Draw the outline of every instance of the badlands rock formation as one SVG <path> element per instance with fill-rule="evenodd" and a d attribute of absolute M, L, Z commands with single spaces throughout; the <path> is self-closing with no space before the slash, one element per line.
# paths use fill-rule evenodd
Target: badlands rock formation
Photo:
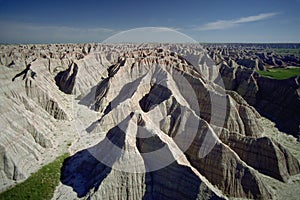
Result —
<path fill-rule="evenodd" d="M 219 71 L 223 79 L 225 88 L 229 90 L 237 91 L 250 105 L 254 106 L 259 113 L 275 122 L 276 122 L 278 128 L 296 137 L 300 137 L 300 100 L 299 96 L 300 92 L 299 80 L 299 76 L 284 80 L 277 80 L 260 76 L 255 70 L 263 70 L 269 67 L 273 67 L 300 66 L 300 56 L 296 54 L 290 55 L 291 54 L 283 55 L 277 54 L 273 52 L 266 52 L 269 50 L 261 49 L 258 45 L 250 46 L 231 45 L 227 47 L 216 46 L 218 47 L 210 46 L 208 47 L 209 53 L 219 67 Z M 269 48 L 283 48 L 284 44 L 276 46 L 274 43 L 274 46 Z M 287 43 L 287 47 L 291 48 Z"/>
<path fill-rule="evenodd" d="M 220 61 L 225 60 L 230 62 L 233 61 L 239 65 L 243 66 L 250 69 L 258 69 L 262 70 L 267 68 L 271 66 L 273 67 L 300 66 L 300 57 L 299 52 L 300 44 L 279 44 L 273 43 L 275 44 L 211 44 L 205 45 L 209 51 L 209 53 L 213 59 L 219 61 L 216 63 L 220 63 Z M 294 50 L 295 53 L 284 53 L 286 49 Z"/>
<path fill-rule="evenodd" d="M 1 191 L 6 190 L 10 186 L 29 177 L 31 173 L 67 149 L 72 155 L 65 161 L 61 171 L 61 183 L 56 189 L 53 199 L 75 199 L 79 198 L 104 199 L 226 199 L 230 197 L 260 199 L 269 199 L 274 198 L 284 191 L 275 191 L 265 179 L 265 175 L 287 185 L 290 178 L 300 173 L 299 159 L 290 152 L 288 147 L 268 136 L 260 114 L 251 106 L 238 93 L 224 90 L 219 74 L 219 69 L 199 45 L 187 44 L 146 44 L 142 45 L 128 44 L 98 44 L 70 45 L 45 45 L 1 46 L 1 155 L 0 159 Z"/>

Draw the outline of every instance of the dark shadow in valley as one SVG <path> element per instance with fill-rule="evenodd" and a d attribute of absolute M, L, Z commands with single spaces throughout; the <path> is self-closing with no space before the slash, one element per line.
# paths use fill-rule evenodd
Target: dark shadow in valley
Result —
<path fill-rule="evenodd" d="M 299 95 L 297 91 L 299 90 L 299 77 L 293 77 L 288 79 L 280 80 L 272 79 L 263 77 L 259 77 L 256 81 L 259 89 L 255 97 L 255 104 L 249 104 L 254 106 L 261 115 L 269 119 L 275 123 L 277 128 L 281 131 L 285 132 L 294 136 L 300 139 L 300 106 Z M 245 98 L 248 102 L 248 97 L 244 97 Z"/>
<path fill-rule="evenodd" d="M 146 76 L 144 75 L 134 81 L 130 82 L 123 86 L 119 93 L 107 106 L 104 111 L 105 116 L 108 113 L 115 108 L 123 102 L 124 102 L 128 99 L 132 98 L 132 97 L 138 88 L 138 87 L 141 83 L 142 79 Z"/>
<path fill-rule="evenodd" d="M 78 71 L 78 65 L 75 63 L 71 63 L 66 70 L 62 71 L 61 71 L 56 75 L 54 79 L 55 79 L 56 84 L 62 92 L 66 93 L 67 94 L 72 94 L 74 86 L 75 86 L 75 81 Z"/>
<path fill-rule="evenodd" d="M 86 196 L 89 191 L 93 188 L 98 188 L 102 182 L 110 172 L 111 168 L 108 167 L 100 162 L 87 150 L 84 150 L 77 153 L 73 156 L 65 160 L 61 169 L 61 179 L 60 177 L 62 183 L 73 188 L 79 198 Z"/>
<path fill-rule="evenodd" d="M 146 173 L 145 181 L 146 183 L 146 190 L 144 195 L 142 199 L 145 200 L 152 200 L 156 199 L 165 200 L 171 199 L 175 200 L 190 199 L 197 199 L 201 196 L 201 199 L 222 199 L 214 194 L 210 189 L 201 185 L 205 184 L 189 167 L 178 164 L 176 161 L 166 167 L 156 171 Z M 169 192 L 163 192 L 167 190 Z"/>
<path fill-rule="evenodd" d="M 205 184 L 192 170 L 190 167 L 183 165 L 179 164 L 175 159 L 171 151 L 167 145 L 161 145 L 164 143 L 158 138 L 160 137 L 155 137 L 155 139 L 149 138 L 137 141 L 138 148 L 140 152 L 143 152 L 142 156 L 146 167 L 147 172 L 145 178 L 146 190 L 142 199 L 144 200 L 165 199 L 172 199 L 176 200 L 189 199 L 198 199 L 200 196 L 204 199 L 221 199 L 215 194 L 207 187 L 201 184 Z M 156 156 L 147 155 L 149 150 L 158 151 L 156 146 L 159 146 L 165 150 L 156 154 Z M 158 166 L 165 162 L 171 163 L 162 168 L 158 168 Z M 152 170 L 157 169 L 159 170 Z"/>
<path fill-rule="evenodd" d="M 80 105 L 84 105 L 88 107 L 89 107 L 94 103 L 95 99 L 96 90 L 98 86 L 97 84 L 96 86 L 92 87 L 90 91 L 90 92 L 80 99 L 79 103 Z M 91 109 L 94 110 L 94 108 Z"/>
<path fill-rule="evenodd" d="M 60 179 L 62 183 L 69 186 L 73 188 L 79 198 L 86 196 L 90 190 L 94 188 L 96 192 L 104 179 L 108 176 L 112 169 L 111 166 L 120 158 L 122 149 L 125 143 L 125 133 L 118 127 L 113 128 L 107 133 L 106 138 L 96 145 L 90 148 L 81 151 L 77 153 L 65 160 L 61 169 L 61 175 Z M 124 120 L 128 120 L 127 118 Z"/>
<path fill-rule="evenodd" d="M 85 130 L 88 132 L 86 133 L 90 133 L 99 125 L 99 121 L 101 120 L 97 120 L 95 121 L 88 126 Z"/>
<path fill-rule="evenodd" d="M 170 98 L 172 94 L 171 90 L 166 87 L 162 85 L 156 84 L 154 84 L 151 88 L 149 93 L 144 96 L 139 102 L 139 104 L 143 111 L 146 112 L 150 111 L 152 109 L 157 105 Z"/>

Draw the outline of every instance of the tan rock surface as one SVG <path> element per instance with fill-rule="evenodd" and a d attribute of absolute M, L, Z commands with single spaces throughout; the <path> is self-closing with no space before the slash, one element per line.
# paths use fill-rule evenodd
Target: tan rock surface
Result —
<path fill-rule="evenodd" d="M 1 190 L 27 178 L 30 174 L 68 148 L 71 154 L 62 167 L 61 183 L 55 192 L 53 199 L 75 199 L 79 198 L 102 199 L 224 199 L 228 197 L 269 199 L 278 196 L 278 192 L 268 186 L 270 182 L 266 175 L 288 183 L 299 171 L 299 158 L 294 156 L 298 151 L 286 147 L 288 143 L 273 140 L 271 134 L 267 134 L 261 116 L 237 93 L 224 90 L 221 86 L 213 83 L 220 81 L 218 74 L 219 69 L 199 47 L 186 44 L 146 44 L 140 49 L 134 44 L 89 44 L 81 45 L 68 44 L 64 45 L 41 45 L 1 46 L 1 119 L 0 162 Z M 239 90 L 252 97 L 256 90 L 249 90 L 249 81 L 239 85 Z M 236 75 L 237 71 L 231 69 L 227 72 Z M 225 84 L 231 80 L 224 79 Z M 231 65 L 238 65 L 232 61 Z"/>

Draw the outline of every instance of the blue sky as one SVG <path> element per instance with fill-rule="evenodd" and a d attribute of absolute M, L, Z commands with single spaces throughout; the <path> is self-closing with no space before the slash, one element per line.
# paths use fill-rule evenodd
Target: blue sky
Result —
<path fill-rule="evenodd" d="M 112 35 L 130 29 L 142 27 L 163 27 L 172 28 L 186 34 L 191 37 L 200 42 L 300 42 L 300 0 L 253 0 L 249 1 L 235 0 L 210 0 L 206 1 L 196 0 L 174 1 L 159 0 L 138 1 L 136 0 L 111 1 L 91 0 L 82 1 L 74 0 L 0 0 L 0 43 L 56 43 L 73 42 L 77 43 L 90 42 L 100 42 Z"/>

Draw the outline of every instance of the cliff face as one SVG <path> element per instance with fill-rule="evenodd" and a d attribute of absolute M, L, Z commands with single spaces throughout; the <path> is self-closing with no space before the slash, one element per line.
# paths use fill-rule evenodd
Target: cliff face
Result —
<path fill-rule="evenodd" d="M 300 58 L 297 54 L 283 54 L 272 52 L 272 48 L 277 48 L 288 47 L 293 50 L 292 45 L 276 44 L 271 45 L 266 48 L 264 45 L 250 45 L 229 44 L 227 45 L 207 45 L 208 52 L 218 67 L 221 76 L 224 82 L 224 85 L 227 90 L 233 90 L 237 92 L 252 106 L 262 115 L 275 122 L 277 126 L 280 130 L 299 138 L 300 130 L 300 119 L 299 114 L 300 110 L 299 91 L 299 76 L 284 80 L 277 80 L 260 76 L 255 70 L 265 70 L 271 67 L 278 67 L 282 68 L 291 66 L 298 67 L 300 66 Z"/>
<path fill-rule="evenodd" d="M 118 63 L 108 68 L 107 76 L 99 83 L 95 93 L 95 101 L 88 106 L 103 114 L 89 131 L 94 132 L 104 133 L 113 144 L 117 145 L 121 150 L 117 151 L 113 158 L 108 158 L 99 152 L 114 152 L 114 147 L 101 142 L 92 147 L 90 151 L 95 152 L 100 163 L 105 163 L 111 166 L 109 174 L 114 174 L 116 170 L 134 170 L 146 173 L 146 179 L 140 177 L 138 182 L 145 186 L 137 189 L 142 196 L 152 199 L 158 198 L 169 199 L 174 194 L 167 191 L 173 191 L 175 186 L 178 190 L 189 187 L 184 180 L 178 184 L 164 184 L 165 174 L 169 174 L 171 169 L 175 170 L 177 164 L 160 169 L 158 163 L 170 162 L 180 154 L 180 161 L 194 169 L 188 172 L 182 172 L 189 178 L 198 174 L 202 174 L 197 185 L 206 185 L 208 191 L 214 195 L 214 188 L 208 187 L 205 180 L 209 181 L 224 193 L 230 196 L 253 198 L 271 198 L 272 194 L 259 175 L 252 167 L 256 167 L 253 163 L 249 162 L 247 158 L 241 157 L 230 146 L 226 145 L 227 140 L 218 140 L 218 125 L 221 124 L 220 119 L 211 120 L 213 115 L 225 114 L 223 123 L 225 130 L 239 132 L 243 137 L 237 140 L 248 137 L 253 139 L 263 137 L 263 128 L 259 121 L 260 115 L 236 93 L 228 95 L 217 86 L 207 80 L 200 70 L 174 53 L 161 49 L 146 50 L 133 51 L 120 57 Z M 77 160 L 77 156 L 68 160 L 65 168 L 67 173 L 63 180 L 66 185 L 73 185 L 81 181 L 69 179 L 83 166 L 77 166 L 73 163 L 85 163 Z M 217 113 L 212 113 L 210 95 L 215 95 L 215 99 L 225 100 L 225 113 L 222 109 Z M 107 184 L 124 190 L 129 185 L 121 186 L 116 183 L 102 181 L 103 190 L 92 188 L 92 196 L 103 195 Z M 156 188 L 156 184 L 160 185 L 160 194 L 156 189 L 148 190 L 147 176 L 158 177 L 157 182 L 152 188 Z M 162 152 L 154 158 L 145 153 L 154 152 L 167 146 L 167 152 Z M 194 92 L 180 90 L 185 80 Z M 189 195 L 203 196 L 203 193 L 197 189 L 190 191 Z M 172 198 L 191 199 L 188 194 L 177 194 Z M 179 82 L 176 73 L 185 78 Z M 299 171 L 299 164 L 295 159 L 295 168 Z M 126 135 L 139 138 L 131 141 Z M 217 101 L 216 107 L 222 106 L 222 101 Z M 67 168 L 75 168 L 72 173 Z M 145 138 L 137 137 L 142 133 Z M 212 126 L 206 121 L 213 121 Z M 127 172 L 126 177 L 133 174 Z M 108 194 L 107 198 L 115 198 Z M 74 176 L 82 177 L 81 173 Z M 192 102 L 193 96 L 197 101 Z M 193 129 L 192 125 L 199 127 Z M 85 190 L 86 194 L 91 188 Z M 131 147 L 135 150 L 128 151 Z M 270 168 L 280 165 L 276 164 Z"/>
<path fill-rule="evenodd" d="M 291 176 L 300 173 L 299 161 L 281 144 L 266 136 L 260 114 L 236 92 L 224 90 L 220 85 L 219 69 L 202 50 L 192 45 L 147 45 L 141 49 L 132 44 L 124 45 L 92 45 L 6 46 L 2 46 L 1 72 L 1 106 L 2 122 L 0 171 L 3 190 L 15 181 L 23 180 L 40 165 L 50 161 L 49 155 L 57 155 L 68 148 L 72 155 L 65 160 L 61 173 L 61 184 L 56 190 L 53 199 L 75 199 L 80 198 L 103 199 L 225 199 L 229 196 L 238 198 L 269 199 L 274 197 L 274 192 L 262 178 L 262 174 L 286 183 Z M 224 80 L 226 86 L 230 76 Z"/>
<path fill-rule="evenodd" d="M 1 137 L 0 141 L 1 151 L 1 158 L 0 165 L 1 173 L 0 186 L 1 190 L 7 187 L 15 181 L 19 181 L 24 179 L 29 176 L 32 171 L 38 168 L 41 163 L 46 162 L 44 158 L 52 154 L 46 149 L 51 149 L 56 147 L 56 142 L 52 140 L 53 134 L 57 129 L 55 125 L 55 121 L 66 121 L 71 117 L 67 109 L 66 104 L 68 97 L 61 95 L 58 90 L 51 89 L 57 87 L 52 81 L 50 73 L 43 69 L 42 62 L 36 60 L 22 70 L 1 66 L 1 92 L 0 96 L 1 106 Z M 57 156 L 56 150 L 52 153 Z M 48 92 L 50 88 L 52 92 Z"/>
<path fill-rule="evenodd" d="M 262 77 L 260 75 L 253 71 L 240 66 L 238 67 L 229 67 L 226 62 L 225 62 L 220 65 L 220 74 L 222 75 L 226 89 L 237 91 L 248 103 L 256 108 L 258 112 L 275 122 L 280 129 L 299 138 L 300 130 L 299 128 L 300 120 L 299 112 L 300 114 L 299 81 L 299 77 L 295 77 L 283 80 L 278 80 Z"/>
<path fill-rule="evenodd" d="M 13 46 L 6 46 L 1 46 L 1 65 L 0 69 L 1 73 L 1 137 L 0 141 L 1 153 L 0 170 L 1 168 L 0 191 L 4 190 L 17 182 L 22 181 L 43 165 L 49 162 L 67 148 L 67 143 L 71 142 L 76 133 L 72 127 L 73 121 L 72 101 L 73 97 L 64 93 L 74 93 L 75 89 L 83 91 L 84 87 L 94 80 L 88 77 L 90 81 L 78 89 L 75 84 L 75 77 L 78 77 L 76 71 L 78 68 L 76 62 L 81 66 L 81 70 L 86 67 L 91 71 L 93 60 L 89 59 L 81 60 L 80 53 L 76 53 L 76 46 L 35 45 Z M 98 62 L 98 67 L 104 65 L 102 62 Z M 98 60 L 97 55 L 93 59 Z M 59 88 L 65 92 L 61 92 Z"/>

